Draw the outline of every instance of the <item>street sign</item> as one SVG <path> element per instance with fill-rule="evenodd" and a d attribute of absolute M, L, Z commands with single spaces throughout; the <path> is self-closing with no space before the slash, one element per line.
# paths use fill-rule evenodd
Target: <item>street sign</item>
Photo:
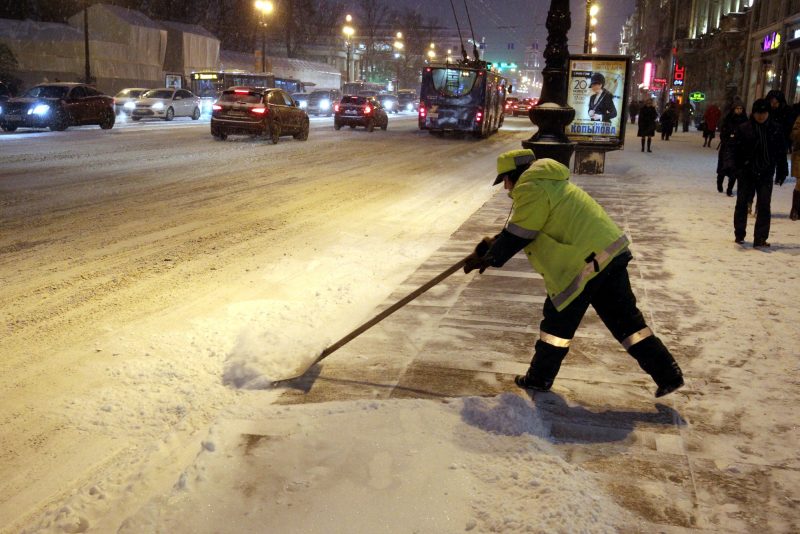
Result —
<path fill-rule="evenodd" d="M 693 92 L 689 94 L 689 99 L 696 102 L 700 101 L 704 101 L 706 97 L 704 93 L 700 92 Z"/>

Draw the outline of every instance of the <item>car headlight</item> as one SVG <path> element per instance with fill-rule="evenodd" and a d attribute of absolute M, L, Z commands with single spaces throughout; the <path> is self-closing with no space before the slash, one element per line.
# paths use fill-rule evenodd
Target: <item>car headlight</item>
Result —
<path fill-rule="evenodd" d="M 408 111 L 412 111 L 413 109 L 413 104 L 409 103 L 406 106 L 406 110 Z"/>
<path fill-rule="evenodd" d="M 131 101 L 127 101 L 123 106 L 124 109 L 134 109 L 135 107 L 135 102 Z"/>
<path fill-rule="evenodd" d="M 46 104 L 39 104 L 34 107 L 28 110 L 28 115 L 33 114 L 41 116 L 46 114 L 50 111 L 50 106 Z"/>
<path fill-rule="evenodd" d="M 156 109 L 157 110 L 162 109 L 164 108 L 164 104 L 161 102 L 157 102 L 152 105 L 152 109 Z"/>
<path fill-rule="evenodd" d="M 386 109 L 392 109 L 393 105 L 393 102 L 389 101 L 390 102 L 385 102 L 385 105 Z"/>
<path fill-rule="evenodd" d="M 299 107 L 302 108 L 307 108 L 308 102 L 306 101 L 300 101 L 299 103 Z"/>
<path fill-rule="evenodd" d="M 320 108 L 324 110 L 326 110 L 330 108 L 330 101 L 326 99 L 322 99 L 320 103 Z"/>

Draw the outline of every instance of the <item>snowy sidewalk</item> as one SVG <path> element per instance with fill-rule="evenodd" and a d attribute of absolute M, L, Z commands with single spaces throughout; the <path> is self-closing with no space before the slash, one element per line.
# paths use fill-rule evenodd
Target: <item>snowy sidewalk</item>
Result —
<path fill-rule="evenodd" d="M 526 370 L 538 332 L 545 287 L 523 256 L 483 275 L 458 273 L 330 357 L 276 400 L 253 391 L 238 414 L 214 426 L 195 462 L 187 468 L 172 494 L 152 502 L 123 525 L 122 532 L 395 532 L 399 533 L 500 532 L 800 532 L 800 459 L 797 453 L 800 355 L 800 280 L 796 263 L 800 255 L 800 224 L 787 218 L 794 181 L 774 190 L 771 250 L 752 250 L 752 219 L 746 248 L 733 244 L 732 213 L 734 200 L 716 192 L 714 178 L 716 151 L 701 146 L 699 134 L 678 134 L 669 143 L 654 141 L 654 154 L 639 153 L 637 139 L 629 137 L 627 151 L 608 154 L 605 175 L 574 177 L 632 237 L 634 258 L 629 270 L 636 295 L 648 321 L 683 366 L 687 387 L 656 402 L 652 382 L 620 347 L 591 310 L 580 327 L 552 392 L 529 398 L 513 385 L 513 376 Z M 482 236 L 495 234 L 504 224 L 511 202 L 500 190 L 385 302 L 389 305 L 465 256 Z"/>

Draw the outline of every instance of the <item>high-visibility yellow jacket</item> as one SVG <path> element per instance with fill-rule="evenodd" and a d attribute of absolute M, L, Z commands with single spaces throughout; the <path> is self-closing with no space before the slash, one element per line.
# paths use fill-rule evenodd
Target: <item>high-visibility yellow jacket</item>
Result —
<path fill-rule="evenodd" d="M 586 284 L 608 265 L 611 260 L 629 246 L 629 240 L 598 203 L 579 187 L 569 182 L 569 169 L 553 159 L 541 159 L 536 161 L 523 173 L 510 193 L 514 207 L 505 231 L 521 238 L 532 240 L 524 249 L 533 268 L 543 276 L 548 295 L 556 309 L 560 311 L 570 304 L 583 290 Z"/>

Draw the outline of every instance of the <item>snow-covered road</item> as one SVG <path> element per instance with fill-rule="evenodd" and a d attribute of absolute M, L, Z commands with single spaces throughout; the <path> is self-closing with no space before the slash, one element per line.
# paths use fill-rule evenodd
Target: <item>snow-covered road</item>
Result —
<path fill-rule="evenodd" d="M 0 355 L 0 526 L 25 526 L 43 505 L 62 499 L 85 481 L 98 477 L 120 480 L 135 465 L 172 461 L 184 442 L 205 429 L 219 411 L 237 399 L 238 392 L 221 384 L 222 365 L 243 325 L 264 319 L 260 301 L 285 301 L 311 312 L 310 331 L 339 331 L 357 324 L 491 195 L 490 179 L 497 152 L 518 146 L 520 133 L 512 128 L 486 141 L 439 139 L 417 130 L 414 115 L 391 116 L 389 131 L 333 130 L 330 119 L 314 119 L 307 143 L 284 137 L 278 145 L 239 136 L 219 143 L 210 137 L 207 124 L 182 121 L 120 125 L 109 132 L 87 127 L 60 132 L 22 132 L 0 135 Z M 530 126 L 520 119 L 516 130 Z"/>

